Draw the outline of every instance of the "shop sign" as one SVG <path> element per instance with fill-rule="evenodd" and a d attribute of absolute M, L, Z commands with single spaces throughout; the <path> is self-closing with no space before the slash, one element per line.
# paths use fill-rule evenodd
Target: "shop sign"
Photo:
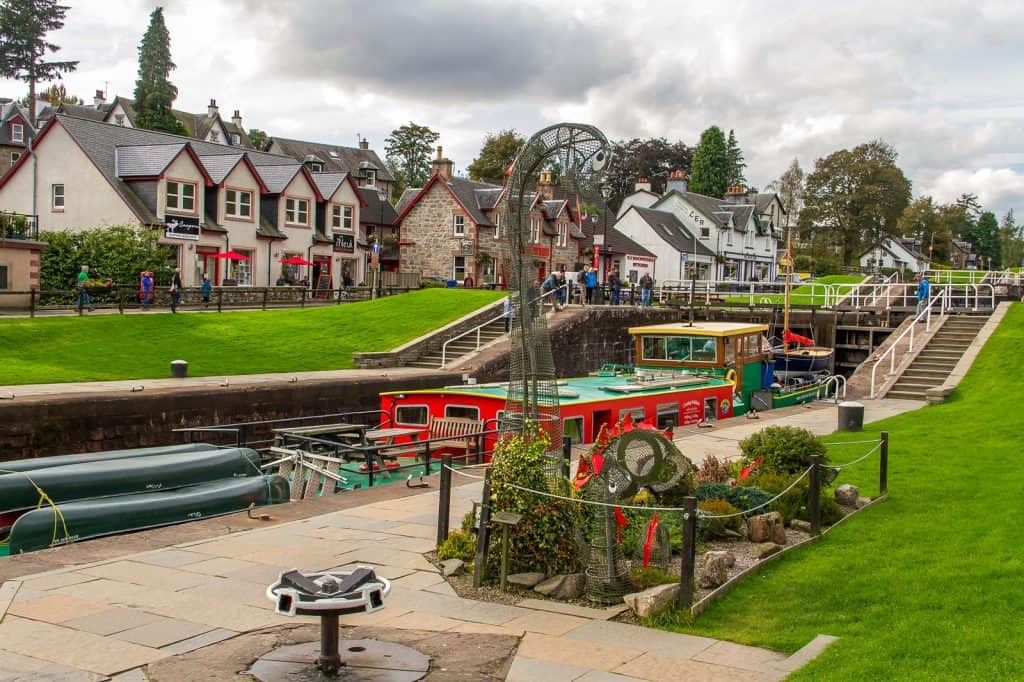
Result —
<path fill-rule="evenodd" d="M 201 231 L 200 225 L 197 218 L 176 218 L 172 219 L 168 219 L 165 224 L 165 238 L 181 240 L 198 241 L 200 237 Z"/>
<path fill-rule="evenodd" d="M 354 235 L 350 234 L 333 233 L 333 251 L 340 253 L 354 253 L 354 245 L 355 247 Z"/>

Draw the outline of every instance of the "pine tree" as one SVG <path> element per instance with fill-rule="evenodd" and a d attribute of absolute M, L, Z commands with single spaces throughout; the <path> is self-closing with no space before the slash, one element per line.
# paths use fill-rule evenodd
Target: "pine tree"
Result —
<path fill-rule="evenodd" d="M 46 53 L 56 53 L 60 47 L 45 40 L 47 33 L 63 28 L 68 6 L 58 4 L 53 0 L 1 0 L 0 5 L 0 76 L 25 81 L 29 86 L 29 116 L 34 127 L 36 120 L 36 84 L 53 80 L 63 73 L 73 72 L 77 67 L 78 61 L 42 61 Z"/>
<path fill-rule="evenodd" d="M 739 185 L 743 185 L 747 182 L 743 172 L 746 166 L 743 153 L 738 143 L 734 130 L 730 129 L 727 142 L 727 153 L 729 181 L 728 186 Z"/>
<path fill-rule="evenodd" d="M 721 129 L 716 126 L 711 126 L 702 133 L 700 142 L 693 154 L 691 168 L 691 178 L 688 191 L 712 197 L 723 197 L 729 184 L 729 165 L 727 144 L 725 136 Z"/>
<path fill-rule="evenodd" d="M 134 123 L 135 127 L 180 134 L 186 133 L 183 126 L 174 118 L 172 106 L 177 94 L 177 89 L 169 80 L 170 71 L 177 67 L 171 60 L 170 47 L 170 37 L 164 21 L 162 6 L 157 8 L 151 13 L 149 26 L 139 46 L 139 68 L 135 91 L 135 118 Z"/>

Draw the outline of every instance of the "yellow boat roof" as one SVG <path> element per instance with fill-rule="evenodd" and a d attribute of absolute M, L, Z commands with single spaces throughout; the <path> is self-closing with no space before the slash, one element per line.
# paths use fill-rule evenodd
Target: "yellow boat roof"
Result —
<path fill-rule="evenodd" d="M 687 323 L 672 323 L 628 328 L 630 335 L 675 335 L 717 337 L 733 336 L 756 333 L 761 334 L 766 333 L 769 325 L 745 323 L 701 321 L 703 322 L 694 322 L 692 326 Z"/>

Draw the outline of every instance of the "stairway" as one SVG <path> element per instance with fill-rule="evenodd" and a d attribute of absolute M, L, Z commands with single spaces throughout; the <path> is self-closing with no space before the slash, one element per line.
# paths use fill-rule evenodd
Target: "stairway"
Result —
<path fill-rule="evenodd" d="M 984 316 L 955 315 L 950 317 L 883 397 L 925 401 L 927 389 L 942 385 L 988 318 Z"/>
<path fill-rule="evenodd" d="M 476 331 L 472 331 L 453 342 L 449 344 L 445 360 L 448 365 L 470 353 L 478 350 Z M 497 319 L 480 329 L 479 342 L 479 348 L 505 335 L 504 319 Z M 440 347 L 437 349 L 426 353 L 413 361 L 406 363 L 406 366 L 433 369 L 442 368 L 442 351 Z"/>

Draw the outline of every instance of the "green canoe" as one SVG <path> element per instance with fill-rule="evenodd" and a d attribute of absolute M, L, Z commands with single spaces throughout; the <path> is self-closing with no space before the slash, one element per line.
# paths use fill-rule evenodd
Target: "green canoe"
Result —
<path fill-rule="evenodd" d="M 9 513 L 36 507 L 40 502 L 40 494 L 37 488 L 42 491 L 55 503 L 124 494 L 161 490 L 229 478 L 261 476 L 259 455 L 255 450 L 244 448 L 226 449 L 176 453 L 129 459 L 80 463 L 29 471 L 24 473 L 0 475 L 0 520 Z"/>
<path fill-rule="evenodd" d="M 83 453 L 5 461 L 0 460 L 0 472 L 6 472 L 10 471 L 19 472 L 98 461 L 106 461 L 169 454 L 215 450 L 216 446 L 203 443 L 189 443 L 176 445 L 116 450 L 90 453 Z"/>
<path fill-rule="evenodd" d="M 246 510 L 252 502 L 259 506 L 286 502 L 289 498 L 289 483 L 280 476 L 254 477 L 220 480 L 174 489 L 63 503 L 58 505 L 60 517 L 48 506 L 28 512 L 19 517 L 13 526 L 7 545 L 10 554 L 32 551 L 112 534 L 186 522 Z"/>

